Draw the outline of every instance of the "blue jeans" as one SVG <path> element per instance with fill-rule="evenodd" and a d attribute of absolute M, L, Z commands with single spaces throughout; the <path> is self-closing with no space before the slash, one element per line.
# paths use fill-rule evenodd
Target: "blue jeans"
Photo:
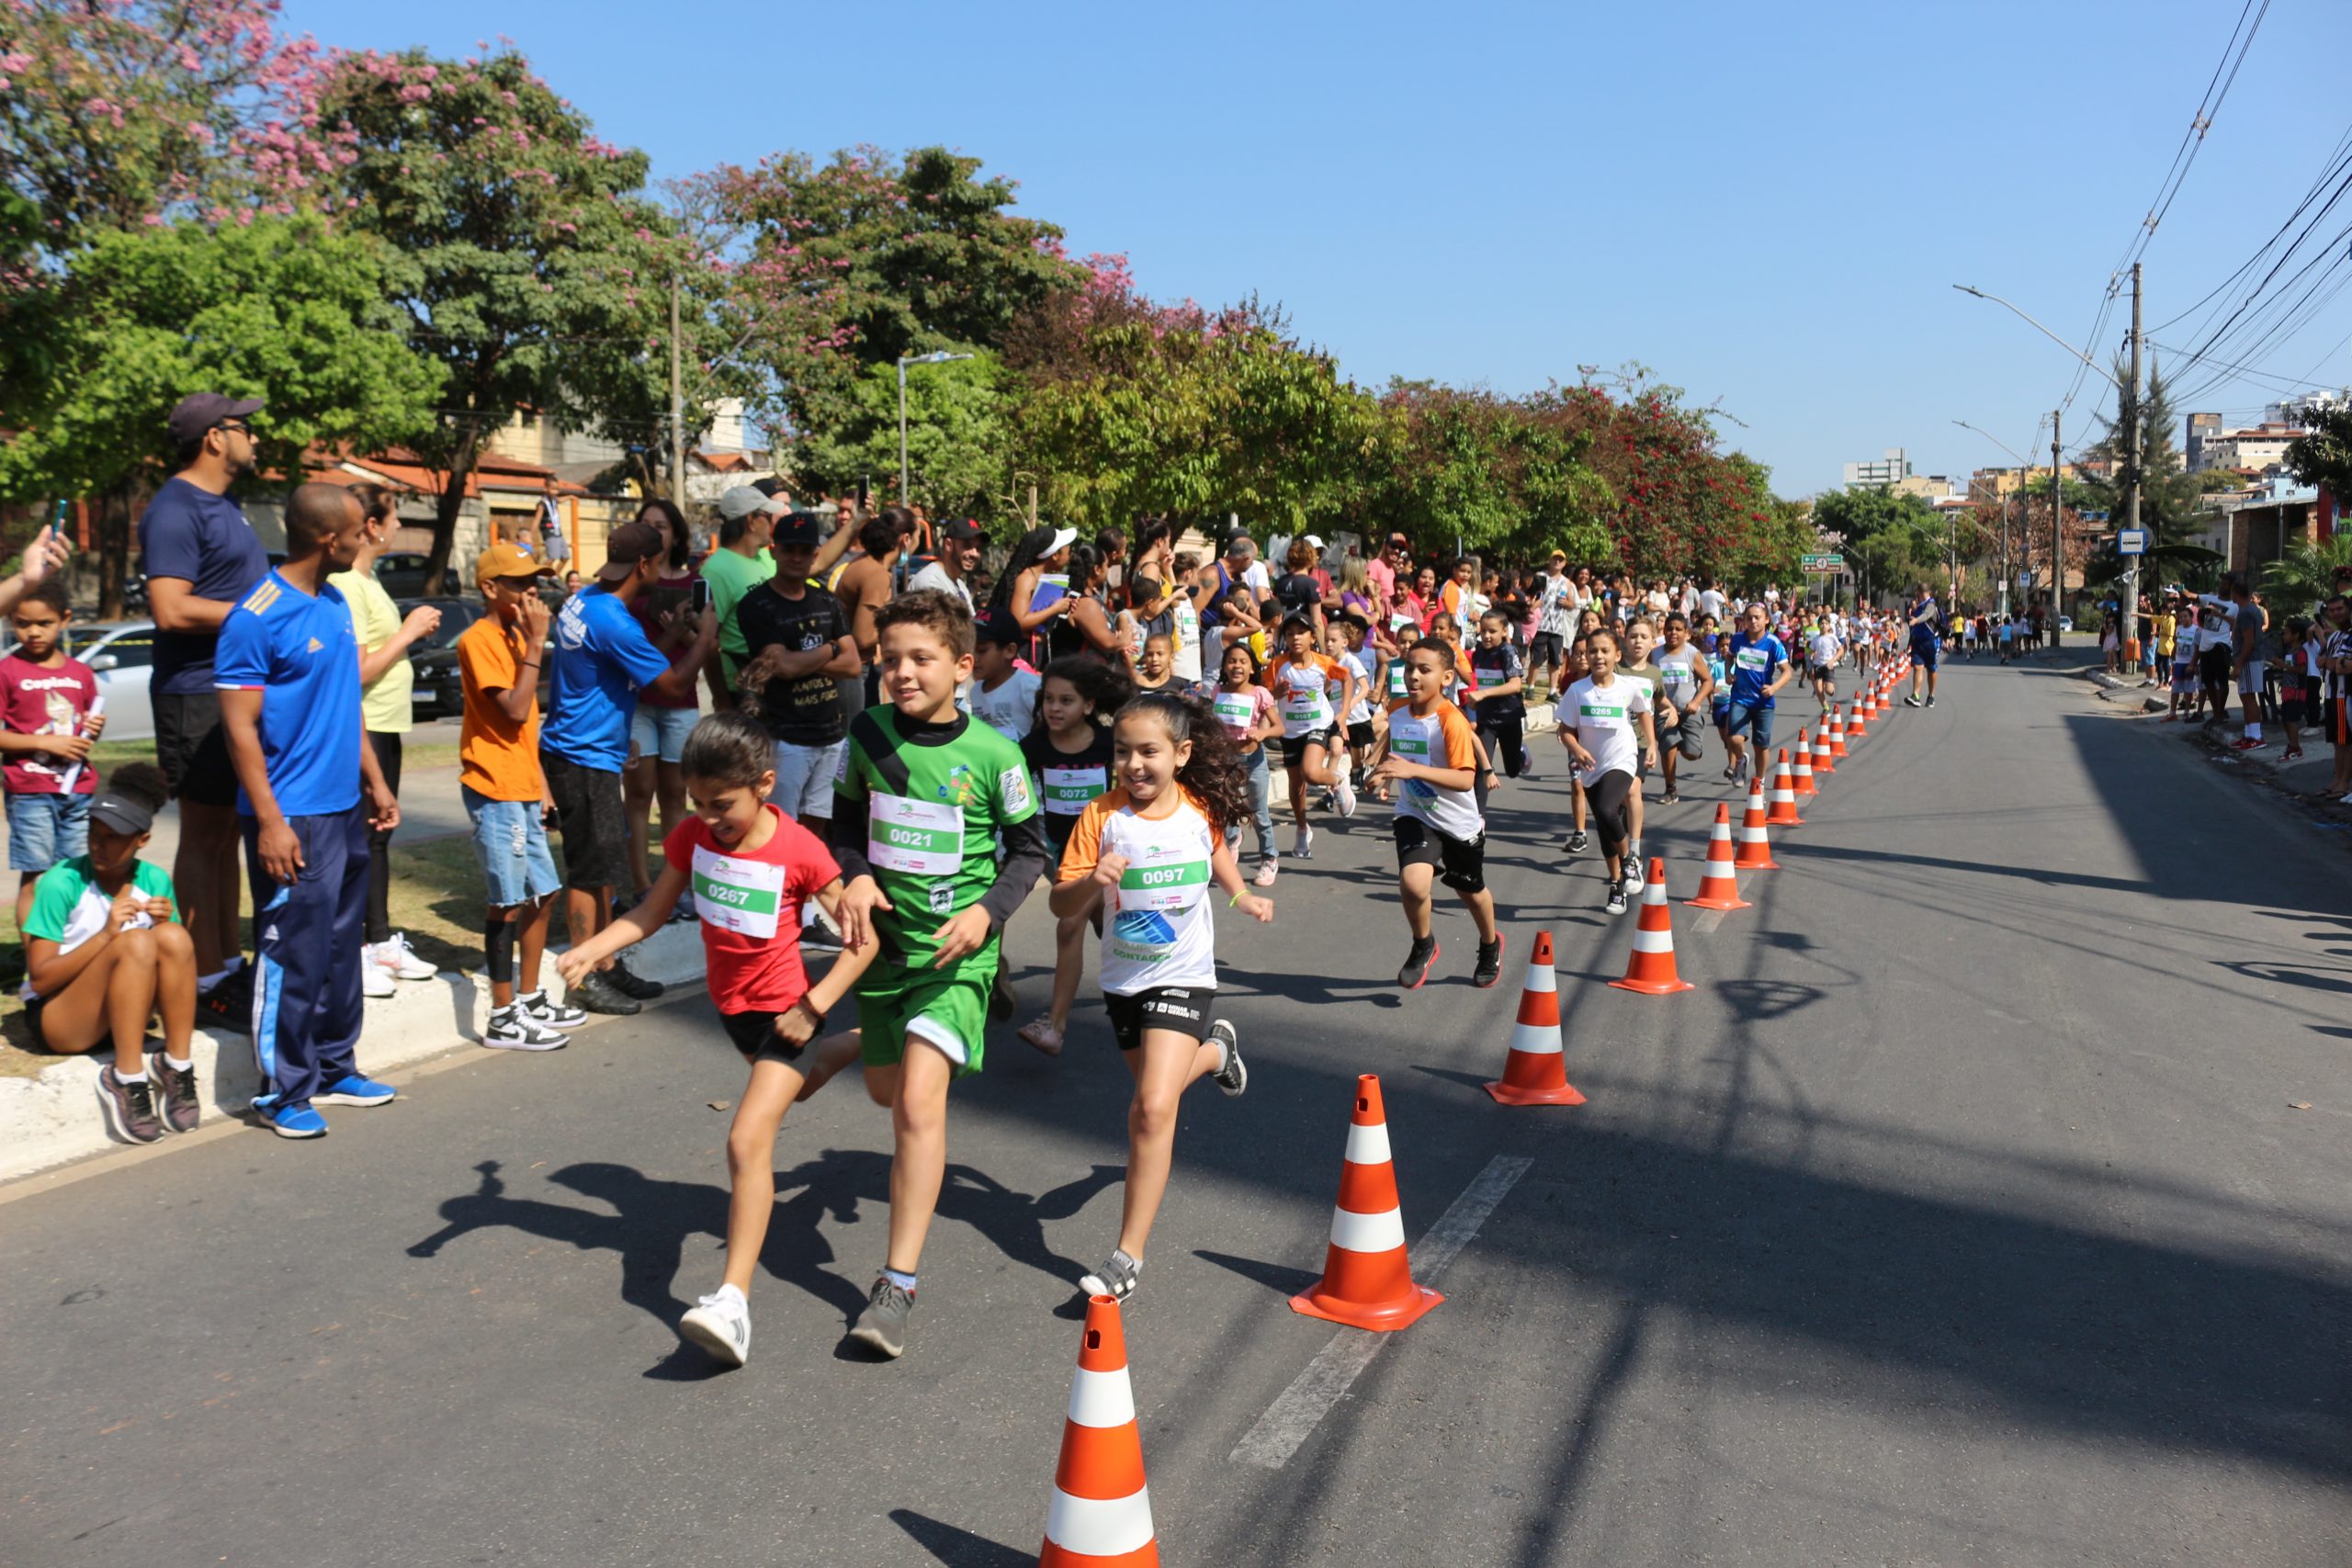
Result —
<path fill-rule="evenodd" d="M 484 874 L 489 906 L 504 908 L 536 902 L 556 892 L 561 885 L 554 865 L 538 801 L 492 800 L 461 784 L 461 795 L 472 824 L 472 841 Z"/>
<path fill-rule="evenodd" d="M 1265 863 L 1275 863 L 1277 859 L 1270 804 L 1270 764 L 1262 742 L 1259 748 L 1246 756 L 1246 769 L 1254 830 L 1260 860 Z M 1238 849 L 1240 828 L 1238 822 L 1227 825 L 1225 840 L 1228 847 Z"/>
<path fill-rule="evenodd" d="M 9 870 L 34 875 L 86 852 L 88 814 L 93 794 L 10 793 L 6 795 Z"/>

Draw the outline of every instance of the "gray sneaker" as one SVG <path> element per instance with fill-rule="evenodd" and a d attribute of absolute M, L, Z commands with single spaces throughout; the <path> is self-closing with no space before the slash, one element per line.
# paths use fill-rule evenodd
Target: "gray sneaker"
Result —
<path fill-rule="evenodd" d="M 1116 1250 L 1095 1270 L 1081 1277 L 1080 1287 L 1088 1296 L 1105 1295 L 1124 1303 L 1138 1287 L 1140 1265 L 1123 1250 Z"/>
<path fill-rule="evenodd" d="M 914 1297 L 886 1276 L 877 1276 L 871 1289 L 869 1302 L 851 1329 L 849 1337 L 887 1359 L 898 1359 L 904 1351 L 907 1323 Z"/>
<path fill-rule="evenodd" d="M 144 1145 L 158 1141 L 164 1135 L 164 1126 L 155 1111 L 152 1079 L 125 1084 L 118 1078 L 112 1064 L 102 1068 L 98 1077 L 99 1095 L 111 1129 L 128 1142 Z"/>
<path fill-rule="evenodd" d="M 1248 1082 L 1248 1070 L 1238 1048 L 1238 1032 L 1230 1022 L 1220 1019 L 1213 1021 L 1209 1037 L 1223 1045 L 1226 1052 L 1225 1066 L 1210 1076 L 1223 1092 L 1231 1097 L 1238 1097 L 1245 1091 Z"/>
<path fill-rule="evenodd" d="M 150 1054 L 146 1057 L 151 1082 L 161 1085 L 163 1100 L 162 1118 L 173 1132 L 184 1133 L 191 1131 L 200 1122 L 200 1110 L 198 1080 L 193 1066 L 184 1070 L 170 1069 L 161 1050 Z"/>

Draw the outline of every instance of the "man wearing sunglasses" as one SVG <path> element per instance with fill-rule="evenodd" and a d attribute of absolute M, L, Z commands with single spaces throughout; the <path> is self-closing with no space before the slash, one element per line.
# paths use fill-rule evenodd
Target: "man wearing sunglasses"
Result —
<path fill-rule="evenodd" d="M 200 1014 L 207 1022 L 250 1030 L 251 979 L 246 972 L 228 973 L 240 958 L 241 835 L 236 813 L 237 780 L 221 725 L 213 659 L 220 627 L 232 609 L 270 570 L 264 546 L 228 491 L 256 465 L 255 440 L 247 420 L 263 407 L 259 400 L 201 391 L 182 399 L 166 421 L 177 471 L 162 486 L 139 520 L 140 547 L 156 627 L 152 687 L 158 761 L 180 805 L 181 829 L 172 873 L 198 962 Z"/>

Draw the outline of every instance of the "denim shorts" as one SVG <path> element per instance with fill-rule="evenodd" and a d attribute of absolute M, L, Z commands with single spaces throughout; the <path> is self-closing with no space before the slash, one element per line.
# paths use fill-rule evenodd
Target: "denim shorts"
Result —
<path fill-rule="evenodd" d="M 38 874 L 64 861 L 85 853 L 91 794 L 11 794 L 6 795 L 9 870 Z"/>
<path fill-rule="evenodd" d="M 553 863 L 538 801 L 490 800 L 469 787 L 461 785 L 461 795 L 472 823 L 472 840 L 486 879 L 488 905 L 503 908 L 535 902 L 557 891 L 561 885 Z"/>
<path fill-rule="evenodd" d="M 812 819 L 831 820 L 834 795 L 833 784 L 846 748 L 845 739 L 821 746 L 803 746 L 782 741 L 775 744 L 773 760 L 777 780 L 769 799 L 787 815 L 805 826 Z"/>
<path fill-rule="evenodd" d="M 638 759 L 653 758 L 674 764 L 681 760 L 684 742 L 701 716 L 697 707 L 659 707 L 640 701 L 635 708 L 630 728 L 632 747 Z"/>
<path fill-rule="evenodd" d="M 1770 748 L 1775 708 L 1735 701 L 1729 705 L 1724 724 L 1724 730 L 1727 739 L 1736 739 L 1746 732 L 1760 751 Z"/>

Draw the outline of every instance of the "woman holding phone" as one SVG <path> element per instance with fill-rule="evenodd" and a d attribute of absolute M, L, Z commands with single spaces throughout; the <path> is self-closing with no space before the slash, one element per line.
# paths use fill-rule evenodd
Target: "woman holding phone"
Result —
<path fill-rule="evenodd" d="M 632 890 L 640 898 L 652 885 L 648 856 L 650 818 L 658 802 L 664 839 L 686 816 L 685 789 L 681 760 L 685 740 L 699 717 L 698 696 L 691 683 L 683 697 L 660 698 L 639 691 L 631 727 L 631 755 L 622 773 Z M 645 501 L 635 519 L 659 528 L 665 539 L 662 576 L 630 604 L 631 611 L 655 647 L 670 659 L 673 668 L 690 655 L 702 608 L 707 606 L 709 588 L 690 561 L 691 531 L 676 507 L 665 498 Z"/>

